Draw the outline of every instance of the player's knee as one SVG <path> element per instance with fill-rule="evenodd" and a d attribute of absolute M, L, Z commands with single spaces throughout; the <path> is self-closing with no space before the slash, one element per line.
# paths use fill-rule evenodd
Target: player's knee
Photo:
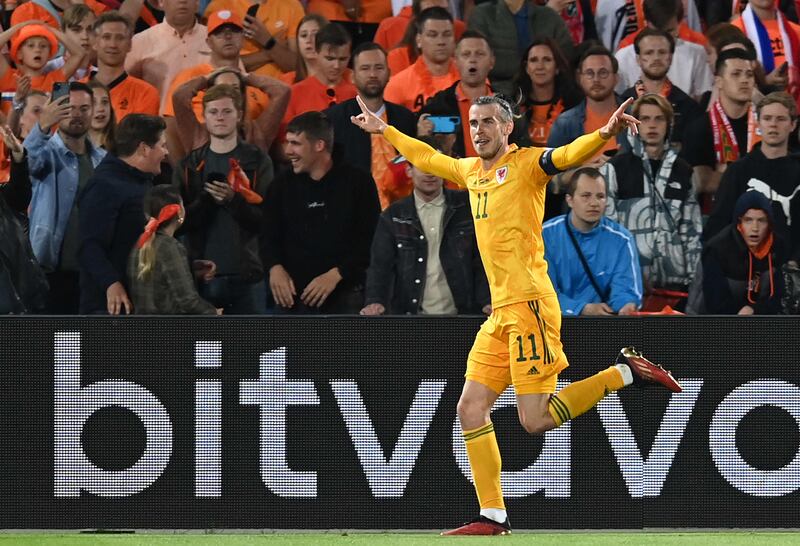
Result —
<path fill-rule="evenodd" d="M 469 398 L 462 397 L 457 404 L 457 413 L 462 424 L 462 428 L 467 430 L 481 426 L 487 422 L 489 411 L 481 401 Z"/>
<path fill-rule="evenodd" d="M 555 427 L 555 424 L 549 415 L 543 416 L 533 416 L 520 414 L 520 422 L 526 432 L 532 435 L 541 435 Z"/>

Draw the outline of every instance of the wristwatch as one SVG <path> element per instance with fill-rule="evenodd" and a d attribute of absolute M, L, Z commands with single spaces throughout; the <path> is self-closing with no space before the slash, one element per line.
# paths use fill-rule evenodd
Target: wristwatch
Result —
<path fill-rule="evenodd" d="M 18 102 L 15 97 L 12 101 L 12 107 L 16 112 L 21 114 L 23 111 L 25 107 L 25 103 L 23 102 Z"/>
<path fill-rule="evenodd" d="M 263 46 L 265 50 L 270 50 L 276 45 L 276 41 L 274 37 L 270 37 Z"/>

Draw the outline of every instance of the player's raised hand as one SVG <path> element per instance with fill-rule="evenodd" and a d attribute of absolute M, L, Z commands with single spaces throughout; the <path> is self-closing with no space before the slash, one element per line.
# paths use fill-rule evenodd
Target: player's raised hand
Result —
<path fill-rule="evenodd" d="M 363 100 L 357 94 L 356 99 L 358 104 L 361 109 L 362 113 L 357 116 L 351 116 L 351 122 L 367 132 L 377 134 L 382 133 L 389 126 L 378 116 L 369 110 Z"/>
<path fill-rule="evenodd" d="M 634 135 L 638 134 L 638 125 L 640 122 L 634 117 L 624 112 L 633 101 L 633 98 L 628 98 L 625 102 L 620 105 L 617 110 L 613 113 L 608 122 L 604 127 L 600 129 L 600 133 L 605 139 L 616 135 L 628 127 Z"/>

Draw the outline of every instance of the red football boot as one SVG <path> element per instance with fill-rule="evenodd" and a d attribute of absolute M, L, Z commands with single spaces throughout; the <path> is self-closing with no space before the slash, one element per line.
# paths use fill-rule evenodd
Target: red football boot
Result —
<path fill-rule="evenodd" d="M 477 536 L 500 535 L 511 535 L 511 530 L 508 518 L 504 523 L 499 523 L 489 518 L 482 516 L 478 517 L 458 528 L 448 531 L 442 532 L 441 536 Z"/>
<path fill-rule="evenodd" d="M 661 385 L 671 391 L 677 393 L 682 392 L 682 388 L 678 381 L 674 379 L 670 372 L 646 359 L 642 354 L 637 351 L 632 347 L 622 348 L 616 360 L 616 364 L 626 364 L 631 370 L 634 381 L 634 385 L 641 386 L 647 386 L 648 383 L 655 383 Z"/>

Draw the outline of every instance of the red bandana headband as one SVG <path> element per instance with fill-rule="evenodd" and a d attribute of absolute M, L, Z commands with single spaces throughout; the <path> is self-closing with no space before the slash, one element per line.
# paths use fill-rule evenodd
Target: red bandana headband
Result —
<path fill-rule="evenodd" d="M 180 213 L 180 204 L 171 204 L 163 207 L 156 218 L 151 218 L 146 225 L 143 233 L 138 240 L 136 244 L 136 248 L 142 248 L 147 241 L 152 237 L 161 225 Z"/>

